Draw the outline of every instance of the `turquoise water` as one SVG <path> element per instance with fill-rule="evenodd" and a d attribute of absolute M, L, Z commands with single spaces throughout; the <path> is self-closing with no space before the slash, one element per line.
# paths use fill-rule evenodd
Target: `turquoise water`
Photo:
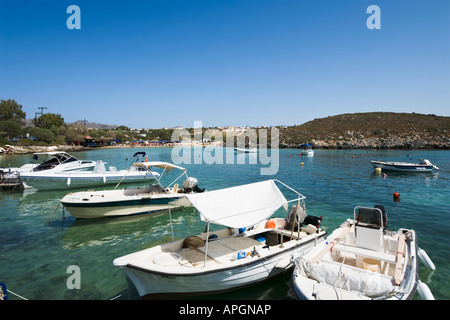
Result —
<path fill-rule="evenodd" d="M 449 240 L 450 221 L 448 217 L 450 193 L 450 151 L 396 150 L 315 150 L 315 157 L 298 157 L 298 150 L 282 148 L 279 152 L 279 170 L 275 176 L 261 176 L 260 169 L 269 165 L 250 164 L 246 154 L 246 164 L 228 164 L 224 159 L 224 164 L 181 164 L 188 169 L 189 175 L 198 179 L 200 187 L 210 190 L 276 178 L 287 184 L 306 196 L 307 211 L 309 215 L 323 216 L 323 224 L 330 232 L 348 217 L 352 217 L 356 205 L 368 206 L 383 204 L 387 210 L 390 230 L 402 227 L 413 228 L 418 232 L 418 245 L 426 251 L 436 266 L 436 271 L 432 272 L 420 264 L 419 276 L 430 288 L 436 299 L 450 299 Z M 118 296 L 122 299 L 138 299 L 136 292 L 128 283 L 122 271 L 112 265 L 114 258 L 161 243 L 172 240 L 167 214 L 148 215 L 90 220 L 77 220 L 67 212 L 63 213 L 57 203 L 68 191 L 39 191 L 28 189 L 22 191 L 0 191 L 0 281 L 6 283 L 8 289 L 28 299 L 74 300 L 81 299 L 110 299 Z M 227 293 L 207 296 L 200 299 L 294 299 L 290 283 L 290 272 L 255 286 Z M 126 168 L 133 154 L 138 151 L 146 151 L 150 160 L 171 161 L 171 148 L 124 148 L 120 149 L 104 149 L 72 153 L 82 159 L 103 160 L 119 169 Z M 400 174 L 388 173 L 387 177 L 375 173 L 369 161 L 378 159 L 404 161 L 409 159 L 407 155 L 416 161 L 422 157 L 439 166 L 440 170 L 432 174 Z M 173 211 L 174 233 L 176 239 L 204 231 L 204 224 L 199 221 L 197 213 L 191 208 Z M 31 155 L 20 155 L 0 156 L 0 166 L 17 166 L 31 161 Z M 81 289 L 67 289 L 67 281 L 71 274 L 66 271 L 71 264 L 80 267 Z M 395 191 L 401 195 L 400 202 L 394 203 L 392 195 Z M 164 181 L 171 182 L 176 175 L 164 177 Z M 192 160 L 202 155 L 192 153 Z M 9 299 L 20 299 L 10 293 Z M 286 192 L 286 198 L 293 196 Z"/>

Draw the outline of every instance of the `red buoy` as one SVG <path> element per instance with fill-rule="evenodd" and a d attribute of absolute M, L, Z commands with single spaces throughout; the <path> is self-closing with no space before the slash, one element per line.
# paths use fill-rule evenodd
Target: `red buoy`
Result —
<path fill-rule="evenodd" d="M 394 192 L 393 197 L 393 201 L 397 203 L 398 202 L 400 201 L 400 194 L 398 192 Z"/>

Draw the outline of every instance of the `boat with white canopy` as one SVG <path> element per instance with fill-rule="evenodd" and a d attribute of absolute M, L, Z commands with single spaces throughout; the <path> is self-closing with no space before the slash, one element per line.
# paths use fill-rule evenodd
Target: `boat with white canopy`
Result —
<path fill-rule="evenodd" d="M 434 299 L 428 287 L 418 279 L 418 257 L 425 262 L 429 268 L 434 269 L 434 265 L 424 251 L 417 246 L 417 235 L 414 230 L 401 228 L 396 231 L 386 230 L 387 216 L 383 206 L 375 206 L 375 208 L 358 207 L 354 208 L 354 219 L 348 219 L 328 237 L 326 241 L 322 243 L 305 255 L 296 259 L 292 279 L 294 290 L 298 298 L 306 300 L 410 300 L 414 294 L 418 290 L 423 299 Z"/>
<path fill-rule="evenodd" d="M 204 192 L 199 188 L 197 179 L 188 176 L 185 168 L 166 162 L 156 161 L 134 163 L 133 166 L 141 172 L 145 172 L 155 177 L 151 184 L 147 187 L 129 188 L 117 189 L 119 183 L 114 190 L 90 191 L 77 192 L 68 194 L 61 199 L 60 203 L 69 211 L 71 215 L 77 218 L 95 218 L 111 216 L 122 216 L 154 212 L 168 209 L 168 204 L 188 193 L 199 192 Z M 182 173 L 167 186 L 162 186 L 161 177 L 175 169 Z M 181 187 L 176 181 L 183 177 L 186 177 Z M 154 168 L 162 169 L 161 173 L 154 171 Z"/>
<path fill-rule="evenodd" d="M 207 224 L 206 232 L 196 236 L 191 236 L 153 247 L 117 258 L 113 261 L 114 265 L 121 268 L 134 285 L 141 296 L 157 294 L 186 295 L 226 291 L 257 283 L 284 272 L 293 267 L 293 257 L 297 257 L 307 252 L 324 239 L 326 232 L 317 225 L 310 224 L 303 226 L 305 219 L 320 224 L 320 220 L 306 215 L 304 196 L 278 180 L 269 180 L 245 185 L 200 193 L 186 195 L 173 204 L 194 206 L 200 214 L 200 219 Z M 273 218 L 272 215 L 281 207 L 287 209 L 290 202 L 295 202 L 287 218 Z M 288 201 L 278 188 L 276 182 L 295 193 L 295 198 Z M 211 231 L 210 224 L 216 224 L 228 227 L 217 231 Z"/>

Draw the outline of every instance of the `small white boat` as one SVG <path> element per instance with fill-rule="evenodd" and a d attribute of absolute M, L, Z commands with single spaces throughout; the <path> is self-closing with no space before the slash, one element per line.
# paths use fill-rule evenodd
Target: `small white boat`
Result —
<path fill-rule="evenodd" d="M 418 257 L 417 236 L 414 230 L 401 228 L 397 231 L 389 231 L 385 229 L 387 218 L 383 206 L 376 206 L 376 208 L 355 207 L 354 212 L 354 219 L 348 219 L 322 243 L 305 255 L 296 259 L 294 271 L 292 278 L 294 290 L 298 298 L 306 300 L 364 300 L 368 299 L 385 300 L 408 300 L 412 298 L 419 283 L 418 274 Z M 426 292 L 424 282 L 419 292 Z M 431 299 L 429 292 L 424 298 Z M 429 259 L 425 252 L 421 253 Z"/>
<path fill-rule="evenodd" d="M 156 178 L 157 184 L 150 185 L 146 188 L 134 188 L 120 189 L 97 191 L 90 191 L 70 193 L 63 197 L 60 202 L 70 213 L 73 216 L 77 218 L 95 218 L 111 216 L 121 216 L 139 214 L 159 211 L 168 209 L 168 203 L 182 197 L 187 193 L 200 192 L 204 192 L 198 187 L 196 178 L 187 176 L 186 169 L 166 162 L 153 162 L 146 162 L 134 163 L 133 166 L 140 169 L 139 172 L 144 172 L 144 170 Z M 174 168 L 182 171 L 181 175 L 166 187 L 162 186 L 160 179 L 164 174 L 172 171 Z M 183 176 L 187 177 L 181 189 L 175 182 Z M 153 168 L 162 168 L 164 171 L 160 174 L 151 170 Z"/>
<path fill-rule="evenodd" d="M 314 154 L 314 150 L 313 150 L 311 145 L 309 144 L 303 144 L 298 147 L 303 148 L 300 152 L 301 155 L 308 156 L 313 156 Z"/>
<path fill-rule="evenodd" d="M 258 151 L 258 149 L 256 148 L 240 148 L 236 147 L 234 148 L 235 152 L 240 153 L 257 153 Z"/>
<path fill-rule="evenodd" d="M 296 199 L 287 201 L 275 183 L 275 179 L 246 185 L 201 193 L 187 195 L 183 198 L 175 201 L 175 205 L 192 205 L 199 211 L 201 219 L 207 223 L 207 231 L 197 236 L 191 236 L 123 256 L 114 260 L 113 264 L 122 269 L 135 286 L 140 296 L 165 294 L 174 295 L 188 295 L 226 291 L 257 283 L 293 268 L 293 257 L 297 257 L 310 250 L 324 239 L 326 231 L 309 224 L 306 228 L 300 228 L 300 219 L 293 220 L 292 216 L 296 217 L 300 214 L 304 219 L 304 196 L 289 188 L 298 194 Z M 293 214 L 289 220 L 292 227 L 286 228 L 286 221 L 283 217 L 269 219 L 276 210 L 292 201 L 297 201 L 297 206 L 290 208 Z M 227 226 L 228 228 L 210 232 L 210 223 Z M 298 231 L 294 231 L 293 227 L 298 227 Z"/>
<path fill-rule="evenodd" d="M 92 161 L 82 161 L 76 160 L 79 165 L 59 167 L 59 165 L 52 169 L 46 170 L 42 167 L 50 165 L 48 161 L 38 166 L 27 172 L 19 172 L 20 180 L 26 185 L 40 190 L 59 189 L 66 189 L 80 187 L 91 187 L 112 184 L 134 182 L 143 182 L 145 183 L 154 182 L 159 174 L 149 172 L 140 168 L 133 163 L 129 169 L 119 170 L 112 166 L 107 171 L 105 164 L 102 160 Z M 137 160 L 139 156 L 146 153 L 138 152 L 133 157 Z"/>
<path fill-rule="evenodd" d="M 440 170 L 437 166 L 432 164 L 429 160 L 425 159 L 425 160 L 420 159 L 419 163 L 396 162 L 384 161 L 371 161 L 372 166 L 375 168 L 379 168 L 382 170 L 394 171 L 403 172 L 432 172 L 433 169 Z"/>

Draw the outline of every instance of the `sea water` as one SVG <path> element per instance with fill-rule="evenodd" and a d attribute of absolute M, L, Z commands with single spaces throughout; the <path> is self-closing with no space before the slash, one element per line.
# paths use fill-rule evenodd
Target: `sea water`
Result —
<path fill-rule="evenodd" d="M 330 233 L 346 219 L 353 217 L 354 206 L 365 206 L 384 205 L 388 214 L 388 229 L 413 228 L 417 233 L 419 246 L 426 251 L 436 266 L 436 271 L 430 271 L 420 262 L 419 278 L 428 285 L 436 299 L 450 299 L 450 235 L 449 205 L 450 193 L 450 151 L 418 150 L 315 150 L 315 156 L 299 156 L 299 149 L 280 149 L 279 154 L 279 166 L 276 174 L 268 176 L 261 175 L 262 163 L 247 158 L 244 164 L 230 163 L 224 160 L 222 164 L 208 164 L 198 161 L 179 164 L 188 169 L 188 175 L 198 179 L 200 188 L 212 190 L 271 179 L 278 179 L 306 196 L 307 215 L 323 216 L 322 226 Z M 68 193 L 81 190 L 38 191 L 34 189 L 26 189 L 22 191 L 0 191 L 0 281 L 5 283 L 9 290 L 27 299 L 73 300 L 84 299 L 139 299 L 138 295 L 121 270 L 112 264 L 114 258 L 173 240 L 167 212 L 126 217 L 91 219 L 76 219 L 58 205 L 61 198 Z M 204 296 L 199 299 L 295 299 L 290 282 L 292 271 L 257 285 L 226 293 Z M 172 148 L 115 148 L 73 153 L 77 158 L 95 160 L 100 159 L 119 169 L 126 169 L 130 164 L 133 154 L 138 151 L 147 151 L 147 159 L 172 162 Z M 385 160 L 418 162 L 419 158 L 424 158 L 439 166 L 440 170 L 430 173 L 375 173 L 369 160 Z M 203 232 L 206 227 L 193 207 L 172 211 L 173 232 L 176 239 Z M 32 154 L 22 155 L 0 155 L 0 166 L 18 166 L 32 161 Z M 79 289 L 73 287 L 73 266 L 77 267 Z M 163 177 L 163 183 L 169 183 L 179 175 L 175 172 Z M 295 195 L 280 187 L 286 198 L 290 199 Z M 393 202 L 393 192 L 400 193 L 400 202 Z M 279 209 L 277 215 L 286 215 L 285 209 Z M 259 157 L 254 154 L 247 154 L 243 157 Z M 113 185 L 97 189 L 114 189 Z M 11 293 L 9 299 L 20 299 Z M 416 292 L 414 299 L 421 299 Z"/>

